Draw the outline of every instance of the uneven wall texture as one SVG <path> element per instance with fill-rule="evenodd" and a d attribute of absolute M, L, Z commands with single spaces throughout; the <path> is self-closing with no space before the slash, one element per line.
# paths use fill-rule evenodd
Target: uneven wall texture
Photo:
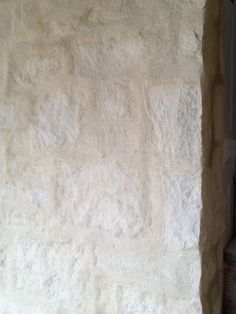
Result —
<path fill-rule="evenodd" d="M 202 263 L 199 244 L 202 207 L 202 105 L 201 76 L 203 71 L 202 48 L 204 0 L 21 0 L 0 0 L 0 164 L 0 225 L 0 314 L 189 314 L 202 313 L 200 294 Z"/>

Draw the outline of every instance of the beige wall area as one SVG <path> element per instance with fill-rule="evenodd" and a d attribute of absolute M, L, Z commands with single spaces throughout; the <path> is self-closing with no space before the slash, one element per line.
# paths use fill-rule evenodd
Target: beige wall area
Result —
<path fill-rule="evenodd" d="M 0 313 L 9 314 L 175 314 L 220 313 L 220 296 L 221 242 L 224 224 L 221 168 L 223 135 L 221 127 L 223 84 L 220 50 L 220 21 L 222 1 L 187 0 L 0 0 L 0 247 Z"/>

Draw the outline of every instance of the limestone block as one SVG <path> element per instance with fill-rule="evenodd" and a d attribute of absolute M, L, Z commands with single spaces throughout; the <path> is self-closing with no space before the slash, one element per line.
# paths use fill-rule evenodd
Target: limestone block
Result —
<path fill-rule="evenodd" d="M 75 104 L 79 109 L 79 114 L 81 121 L 85 122 L 89 124 L 93 121 L 98 121 L 99 119 L 98 114 L 97 116 L 96 99 L 97 82 L 93 80 L 81 78 L 77 78 L 73 77 L 73 79 L 71 83 L 71 89 L 70 94 Z M 79 144 L 82 139 L 81 137 L 78 143 Z"/>
<path fill-rule="evenodd" d="M 28 149 L 28 139 L 25 134 L 20 132 L 17 137 L 15 134 L 6 147 L 7 157 L 5 171 L 8 175 L 1 177 L 1 181 L 5 179 L 4 185 L 1 186 L 0 191 L 1 196 L 0 201 L 1 210 L 0 212 L 1 222 L 11 227 L 24 227 L 26 232 L 27 232 L 33 229 L 38 231 L 49 231 L 55 224 L 55 219 L 53 218 L 53 214 L 55 206 L 55 198 L 53 184 L 53 161 L 49 159 L 42 160 L 41 158 L 35 159 L 31 156 L 27 155 Z M 0 167 L 3 172 L 5 167 Z M 8 181 L 6 183 L 6 177 Z"/>
<path fill-rule="evenodd" d="M 177 30 L 170 25 L 175 25 L 180 14 L 179 3 L 177 6 L 174 2 L 162 1 L 160 2 L 152 1 L 152 5 L 148 6 L 146 5 L 145 1 L 131 1 L 127 4 L 130 6 L 133 13 L 132 18 L 133 27 L 138 30 L 145 46 L 143 62 L 146 64 L 146 77 L 158 80 L 162 79 L 162 80 L 175 77 L 176 74 L 172 48 L 175 43 L 177 34 Z"/>
<path fill-rule="evenodd" d="M 4 92 L 6 88 L 7 75 L 8 67 L 7 56 L 8 56 L 6 48 L 3 43 L 1 44 L 2 48 L 0 52 L 0 60 L 1 64 L 0 73 L 0 94 L 2 95 Z"/>
<path fill-rule="evenodd" d="M 101 246 L 97 245 L 95 252 L 96 256 L 96 266 L 108 275 L 112 274 L 117 276 L 118 280 L 126 280 L 144 286 L 148 286 L 155 290 L 158 295 L 181 300 L 187 300 L 190 298 L 197 297 L 199 293 L 199 282 L 201 274 L 200 262 L 200 256 L 197 249 L 193 250 L 185 251 L 163 248 L 162 247 L 156 248 L 149 243 L 149 246 L 139 244 L 133 245 L 123 244 Z"/>
<path fill-rule="evenodd" d="M 51 38 L 68 35 L 77 34 L 87 18 L 91 9 L 96 1 L 92 0 L 70 0 L 70 2 L 51 0 L 50 1 L 44 0 L 40 1 L 34 0 L 23 0 L 18 3 L 18 7 L 16 12 L 16 16 L 14 26 L 14 30 L 17 37 L 22 39 L 27 38 L 27 39 L 44 38 Z"/>
<path fill-rule="evenodd" d="M 95 279 L 95 287 L 96 299 L 95 303 L 96 313 L 99 314 L 105 314 L 116 313 L 118 309 L 117 294 L 117 289 L 116 284 L 115 284 L 111 281 L 105 277 L 97 276 Z"/>
<path fill-rule="evenodd" d="M 0 181 L 1 183 L 5 183 L 6 177 L 6 147 L 4 137 L 1 137 L 0 135 L 0 166 L 1 164 L 0 171 Z"/>
<path fill-rule="evenodd" d="M 68 309 L 75 310 L 85 314 L 89 308 L 89 303 L 88 294 L 90 273 L 89 272 L 89 249 L 82 244 L 78 243 L 66 242 L 62 243 L 58 242 L 40 242 L 36 240 L 24 240 L 17 241 L 12 245 L 11 258 L 11 266 L 10 273 L 12 276 L 12 292 L 44 298 L 53 309 L 60 311 Z"/>
<path fill-rule="evenodd" d="M 89 28 L 82 27 L 79 40 L 74 44 L 75 48 L 75 59 L 82 58 L 81 62 L 78 59 L 78 73 L 82 73 L 82 65 L 79 70 L 79 63 L 84 63 L 86 57 L 93 68 L 98 65 L 96 73 L 99 77 L 112 77 L 110 70 L 115 73 L 115 77 L 122 76 L 117 71 L 125 73 L 126 78 L 132 75 L 138 77 L 143 76 L 152 77 L 157 79 L 175 76 L 174 70 L 175 66 L 173 62 L 173 52 L 171 48 L 175 42 L 175 29 L 171 28 L 172 23 L 174 24 L 179 14 L 178 6 L 172 3 L 152 1 L 152 5 L 148 5 L 143 1 L 129 1 L 120 3 L 120 1 L 101 1 L 97 7 L 91 9 L 88 19 L 93 23 Z M 142 62 L 137 64 L 135 60 L 130 58 L 130 53 L 136 58 L 140 57 Z M 106 69 L 101 70 L 106 66 L 102 64 L 105 60 L 110 60 Z M 115 48 L 121 43 L 122 52 Z M 103 47 L 94 49 L 95 44 Z M 79 51 L 79 46 L 84 47 Z M 164 40 L 165 45 L 161 44 Z M 94 74 L 90 73 L 90 77 Z M 130 73 L 129 69 L 133 70 Z"/>
<path fill-rule="evenodd" d="M 19 301 L 17 302 L 15 297 L 14 300 L 9 296 L 4 295 L 6 294 L 0 294 L 0 305 L 1 313 L 4 314 L 33 314 L 31 313 L 38 314 L 47 314 L 52 313 L 43 306 L 34 304 L 35 305 L 31 304 L 32 305 L 22 302 Z"/>
<path fill-rule="evenodd" d="M 32 117 L 32 109 L 33 99 L 30 95 L 26 95 L 22 94 L 13 94 L 10 96 L 1 97 L 0 100 L 0 129 L 7 129 L 26 128 L 30 125 Z"/>
<path fill-rule="evenodd" d="M 7 261 L 9 246 L 11 238 L 10 234 L 7 238 L 6 233 L 6 229 L 2 227 L 1 226 L 1 230 L 0 237 L 1 235 L 0 254 L 0 287 L 1 291 L 3 291 L 7 288 L 8 284 L 8 279 L 7 268 L 8 266 Z M 1 310 L 1 306 L 0 308 Z"/>
<path fill-rule="evenodd" d="M 187 31 L 193 32 L 197 41 L 198 45 L 198 50 L 201 49 L 201 44 L 203 33 L 203 28 L 204 10 L 202 10 L 201 5 L 201 1 L 198 2 L 199 6 L 197 5 L 189 4 L 187 3 L 191 1 L 183 1 L 181 7 L 181 15 L 182 19 L 180 20 L 179 39 L 181 39 L 181 36 L 185 36 Z M 192 51 L 194 54 L 194 49 L 196 49 L 196 44 L 194 41 L 190 41 L 189 44 L 189 51 L 192 47 Z M 202 23 L 198 22 L 201 21 Z"/>
<path fill-rule="evenodd" d="M 182 6 L 180 22 L 180 27 L 178 35 L 178 51 L 175 57 L 180 72 L 183 71 L 190 74 L 190 79 L 194 79 L 194 75 L 198 80 L 200 78 L 202 70 L 202 48 L 203 26 L 203 11 L 201 7 L 196 7 L 195 5 L 191 5 L 183 1 Z M 198 23 L 200 18 L 202 18 L 202 23 Z"/>
<path fill-rule="evenodd" d="M 201 303 L 198 299 L 195 299 L 186 301 L 169 300 L 168 302 L 167 311 L 166 313 L 175 314 L 201 314 L 202 312 L 202 308 Z"/>
<path fill-rule="evenodd" d="M 116 121 L 112 122 L 112 118 L 110 122 L 103 121 L 99 121 L 91 122 L 88 127 L 81 129 L 80 139 L 78 145 L 78 152 L 79 156 L 84 156 L 85 162 L 90 160 L 94 162 L 95 159 L 100 160 L 106 158 L 111 158 L 115 160 L 119 160 L 123 161 L 124 159 L 128 162 L 128 158 L 129 156 L 133 158 L 138 161 L 147 144 L 141 136 L 142 129 L 137 127 L 138 123 L 134 121 Z M 143 135 L 145 134 L 145 130 L 143 130 Z"/>
<path fill-rule="evenodd" d="M 98 38 L 91 38 L 91 40 L 76 39 L 72 43 L 72 52 L 75 65 L 74 69 L 76 77 L 98 80 L 108 80 L 120 78 L 127 79 L 134 78 L 138 79 L 150 77 L 154 79 L 167 79 L 177 77 L 173 71 L 176 67 L 171 49 L 172 37 L 167 37 L 167 45 L 163 47 L 159 34 L 149 34 L 149 36 L 145 36 L 140 32 L 129 32 L 125 33 L 125 29 L 121 31 L 114 29 L 115 34 L 110 34 L 108 30 L 104 30 L 104 34 L 99 33 Z M 179 72 L 180 77 L 185 77 L 189 73 Z"/>
<path fill-rule="evenodd" d="M 173 18 L 178 19 L 179 13 L 178 6 L 174 3 L 170 1 L 163 1 L 159 2 L 151 0 L 150 6 L 149 4 L 148 6 L 144 0 L 136 0 L 127 2 L 127 7 L 130 11 L 132 15 L 131 15 L 130 19 L 132 23 L 128 23 L 130 28 L 130 24 L 141 32 L 147 36 L 151 34 L 158 34 L 162 39 L 162 36 L 171 35 L 170 25 L 165 21 L 174 22 Z"/>
<path fill-rule="evenodd" d="M 30 140 L 29 132 L 24 130 L 19 130 L 16 132 L 11 132 L 8 136 L 6 143 L 6 154 L 7 158 L 6 163 L 6 169 L 9 185 L 7 185 L 4 194 L 6 197 L 2 200 L 5 205 L 2 209 L 6 211 L 9 222 L 12 220 L 8 215 L 12 215 L 12 218 L 19 215 L 24 216 L 24 224 L 28 224 L 32 223 L 38 227 L 40 227 L 39 220 L 37 223 L 37 219 L 42 219 L 44 215 L 49 216 L 52 214 L 54 207 L 54 193 L 53 184 L 54 175 L 53 162 L 52 158 L 41 157 L 37 154 L 32 154 L 32 148 L 30 144 Z M 4 190 L 4 185 L 1 189 Z M 16 195 L 13 198 L 12 195 Z"/>
<path fill-rule="evenodd" d="M 145 62 L 140 62 L 140 60 L 145 60 L 144 55 L 144 44 L 140 36 L 127 36 L 124 38 L 118 35 L 102 42 L 98 41 L 84 42 L 77 40 L 72 43 L 72 51 L 75 64 L 75 74 L 79 77 L 102 80 L 100 79 L 123 78 L 129 78 L 133 76 L 140 77 L 140 74 L 145 73 Z"/>
<path fill-rule="evenodd" d="M 13 126 L 14 124 L 14 107 L 10 104 L 2 103 L 2 101 L 0 105 L 1 110 L 0 115 L 0 127 L 3 128 L 9 128 Z"/>
<path fill-rule="evenodd" d="M 97 86 L 95 97 L 95 107 L 93 111 L 97 111 L 98 118 L 105 121 L 122 119 L 122 121 L 127 120 L 137 120 L 141 118 L 141 104 L 143 97 L 142 92 L 142 88 L 138 82 L 119 80 L 114 80 L 112 81 L 104 81 L 100 82 Z"/>
<path fill-rule="evenodd" d="M 114 236 L 134 237 L 142 233 L 147 229 L 150 222 L 149 216 L 148 199 L 147 191 L 143 189 L 142 176 L 140 169 L 135 160 L 123 162 L 114 160 L 114 161 L 109 160 L 97 161 L 87 166 L 83 166 L 76 170 L 72 169 L 66 165 L 58 165 L 57 186 L 57 200 L 58 216 L 61 223 L 73 226 L 77 228 L 82 227 L 89 228 L 98 228 Z"/>
<path fill-rule="evenodd" d="M 178 77 L 187 77 L 189 73 L 185 71 L 178 71 L 178 65 L 175 59 L 175 57 L 178 51 L 173 52 L 173 48 L 176 44 L 177 39 L 179 35 L 179 21 L 181 14 L 181 9 L 182 1 L 178 1 L 178 3 L 171 1 L 151 1 L 150 5 L 147 5 L 145 1 L 129 1 L 127 4 L 133 14 L 128 23 L 128 32 L 133 29 L 137 30 L 143 41 L 144 47 L 144 57 L 141 61 L 146 64 L 144 71 L 145 76 L 157 80 L 163 80 Z"/>
<path fill-rule="evenodd" d="M 6 153 L 7 159 L 6 161 L 7 173 L 9 181 L 19 187 L 23 186 L 25 189 L 28 188 L 43 187 L 49 191 L 49 193 L 53 192 L 52 182 L 54 178 L 54 170 L 53 163 L 54 161 L 52 157 L 43 156 L 36 152 L 32 152 L 32 148 L 30 144 L 30 140 L 29 132 L 20 130 L 18 133 L 14 132 L 8 135 L 6 142 Z"/>
<path fill-rule="evenodd" d="M 97 132 L 99 132 L 99 128 L 102 128 L 102 124 L 106 124 L 110 121 L 112 125 L 117 121 L 122 125 L 123 120 L 125 124 L 128 121 L 141 123 L 142 115 L 142 109 L 144 101 L 144 89 L 141 82 L 131 80 L 115 79 L 109 80 L 95 81 L 88 79 L 82 79 L 73 79 L 73 86 L 71 94 L 75 103 L 79 108 L 80 118 L 84 123 L 82 128 L 86 133 L 94 125 L 98 124 L 99 126 Z M 135 125 L 129 127 L 131 128 L 130 133 Z M 80 137 L 80 141 L 84 140 Z"/>
<path fill-rule="evenodd" d="M 196 84 L 177 82 L 175 83 L 165 82 L 159 85 L 149 86 L 148 91 L 147 116 L 152 124 L 155 132 L 155 137 L 154 144 L 156 148 L 156 159 L 162 164 L 162 168 L 165 173 L 170 175 L 181 174 L 196 174 L 201 168 L 201 104 L 201 95 L 200 86 Z"/>
<path fill-rule="evenodd" d="M 53 216 L 55 205 L 55 198 L 53 184 L 53 162 L 52 158 L 40 158 L 39 154 L 32 155 L 32 150 L 30 144 L 28 132 L 20 130 L 21 131 L 10 133 L 5 141 L 6 147 L 5 149 L 6 153 L 5 171 L 6 175 L 4 178 L 8 182 L 1 186 L 1 196 L 0 200 L 1 212 L 1 222 L 10 227 L 23 228 L 27 234 L 33 230 L 39 232 L 49 231 L 55 224 L 55 220 Z M 3 163 L 1 169 L 4 170 Z"/>
<path fill-rule="evenodd" d="M 201 47 L 201 43 L 199 39 L 197 34 L 193 33 L 195 32 L 191 30 L 186 30 L 180 33 L 180 47 L 182 51 L 183 55 L 190 56 L 195 54 L 195 55 L 200 51 Z"/>
<path fill-rule="evenodd" d="M 12 5 L 13 4 L 8 2 L 10 1 L 1 1 L 0 4 L 0 41 L 1 45 L 9 43 L 9 42 L 12 37 L 12 26 L 14 11 L 14 4 Z"/>
<path fill-rule="evenodd" d="M 65 150 L 69 146 L 76 143 L 80 132 L 79 109 L 73 101 L 68 93 L 58 89 L 40 97 L 36 103 L 31 134 L 32 146 L 36 149 L 43 150 L 49 148 L 53 148 L 61 150 Z"/>
<path fill-rule="evenodd" d="M 166 311 L 165 302 L 163 298 L 158 298 L 155 294 L 147 291 L 137 286 L 133 285 L 128 285 L 120 288 L 120 309 L 119 313 L 124 314 L 160 314 L 167 313 Z"/>
<path fill-rule="evenodd" d="M 185 5 L 186 5 L 190 7 L 191 9 L 194 6 L 198 8 L 204 8 L 206 4 L 206 0 L 182 0 L 184 6 Z"/>
<path fill-rule="evenodd" d="M 49 229 L 53 203 L 49 197 L 51 196 L 47 191 L 38 189 L 27 189 L 21 186 L 16 186 L 12 184 L 5 184 L 5 186 L 0 189 L 1 201 L 0 199 L 1 209 L 0 221 L 5 225 L 11 227 L 24 227 L 26 232 L 31 228 L 35 230 L 40 231 Z M 50 211 L 47 209 L 50 208 Z"/>
<path fill-rule="evenodd" d="M 175 177 L 165 177 L 163 178 L 165 189 L 164 193 L 166 197 L 164 201 L 164 207 L 163 211 L 166 215 L 165 228 L 165 238 L 166 244 L 172 247 L 183 249 L 188 249 L 192 247 L 197 247 L 198 245 L 200 233 L 200 223 L 202 207 L 203 206 L 201 198 L 201 180 L 200 175 L 198 178 L 190 179 L 185 177 L 177 176 Z"/>
<path fill-rule="evenodd" d="M 27 170 L 30 166 L 32 162 L 32 148 L 31 150 L 29 131 L 24 129 L 11 130 L 13 131 L 8 132 L 7 136 L 5 139 L 6 146 L 7 162 L 7 172 L 8 176 L 12 179 L 12 182 L 21 182 L 26 175 Z"/>
<path fill-rule="evenodd" d="M 9 72 L 8 83 L 9 81 L 9 89 L 12 91 L 33 88 L 37 88 L 37 93 L 40 87 L 44 86 L 44 88 L 48 86 L 49 82 L 61 81 L 64 75 L 69 74 L 71 71 L 72 62 L 67 42 L 62 40 L 53 43 L 38 41 L 32 42 L 21 42 L 14 45 L 10 53 Z"/>
<path fill-rule="evenodd" d="M 117 22 L 121 23 L 125 20 L 129 18 L 131 14 L 131 12 L 126 4 L 126 3 L 121 0 L 112 0 L 108 1 L 106 0 L 102 0 L 100 3 L 92 7 L 89 13 L 89 17 L 88 20 L 94 23 L 108 24 L 111 23 Z"/>

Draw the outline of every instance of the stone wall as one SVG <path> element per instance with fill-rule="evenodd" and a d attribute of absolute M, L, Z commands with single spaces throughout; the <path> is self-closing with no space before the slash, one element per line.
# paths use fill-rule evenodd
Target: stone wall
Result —
<path fill-rule="evenodd" d="M 203 264 L 199 247 L 202 211 L 205 204 L 202 198 L 202 190 L 206 181 L 202 180 L 202 151 L 208 156 L 208 151 L 202 150 L 202 145 L 211 145 L 202 141 L 202 114 L 203 110 L 201 78 L 203 72 L 202 45 L 205 0 L 0 0 L 0 79 L 0 175 L 1 224 L 0 259 L 0 312 L 6 314 L 170 314 L 187 314 L 202 313 L 200 287 Z M 215 64 L 207 70 L 214 72 Z M 210 77 L 211 72 L 206 71 L 206 78 Z"/>

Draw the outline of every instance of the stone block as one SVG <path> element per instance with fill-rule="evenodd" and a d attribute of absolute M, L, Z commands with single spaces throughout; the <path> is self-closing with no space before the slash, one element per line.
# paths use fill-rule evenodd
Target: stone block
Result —
<path fill-rule="evenodd" d="M 99 229 L 104 231 L 113 236 L 131 237 L 135 237 L 144 232 L 148 227 L 150 222 L 147 191 L 143 187 L 142 174 L 138 165 L 135 160 L 125 162 L 116 160 L 112 161 L 108 159 L 101 161 L 98 160 L 94 163 L 90 163 L 86 166 L 83 166 L 78 169 L 74 169 L 67 165 L 58 164 L 57 187 L 57 200 L 58 216 L 61 223 L 78 228 L 82 227 L 92 229 Z"/>
<path fill-rule="evenodd" d="M 17 182 L 21 181 L 21 184 L 23 179 L 26 175 L 27 170 L 30 166 L 32 162 L 32 148 L 31 150 L 29 131 L 24 129 L 19 129 L 15 130 L 8 131 L 7 137 L 5 137 L 6 146 L 7 162 L 6 161 L 7 169 L 7 174 L 12 180 L 12 182 Z"/>
<path fill-rule="evenodd" d="M 186 56 L 190 56 L 195 55 L 200 52 L 201 47 L 201 43 L 199 39 L 197 34 L 194 31 L 190 30 L 184 30 L 180 33 L 179 46 L 180 44 L 181 53 Z"/>
<path fill-rule="evenodd" d="M 73 82 L 73 89 L 71 93 L 71 96 L 76 105 L 79 109 L 79 116 L 82 123 L 82 129 L 85 133 L 90 131 L 88 130 L 96 128 L 96 134 L 101 133 L 106 126 L 106 125 L 117 126 L 121 125 L 127 128 L 127 132 L 132 133 L 132 131 L 139 122 L 142 126 L 144 95 L 144 89 L 141 83 L 137 81 L 121 80 L 113 80 L 95 81 L 87 79 L 75 79 Z M 82 134 L 79 143 L 84 139 Z M 128 121 L 130 121 L 130 125 L 129 127 Z"/>
<path fill-rule="evenodd" d="M 156 154 L 155 158 L 162 164 L 162 168 L 165 173 L 173 176 L 179 174 L 194 175 L 201 170 L 201 158 L 202 154 L 201 147 L 201 92 L 199 84 L 183 83 L 176 81 L 176 83 L 172 82 L 165 82 L 158 85 L 150 86 L 148 88 L 147 116 L 152 124 L 155 135 L 153 140 L 153 144 L 156 150 Z"/>
<path fill-rule="evenodd" d="M 0 305 L 1 313 L 4 314 L 33 314 L 31 313 L 38 314 L 49 314 L 49 310 L 45 307 L 41 305 L 32 304 L 23 302 L 20 302 L 18 299 L 16 302 L 16 297 L 12 298 L 8 295 L 8 296 L 4 294 L 0 294 Z"/>
<path fill-rule="evenodd" d="M 102 121 L 95 122 L 91 122 L 86 128 L 82 127 L 77 152 L 79 156 L 84 156 L 85 162 L 90 160 L 92 161 L 111 158 L 113 159 L 122 161 L 125 160 L 129 162 L 126 158 L 131 157 L 136 160 L 141 159 L 147 143 L 146 144 L 145 139 L 141 138 L 145 136 L 145 130 L 143 130 L 143 134 L 141 134 L 141 129 L 137 128 L 138 123 L 133 121 L 113 121 L 115 122 L 109 121 L 110 122 Z"/>
<path fill-rule="evenodd" d="M 106 274 L 109 275 L 113 274 L 120 280 L 124 280 L 144 286 L 149 286 L 150 288 L 155 290 L 158 295 L 181 300 L 187 300 L 190 298 L 197 297 L 199 293 L 199 285 L 201 273 L 201 262 L 199 253 L 197 249 L 194 250 L 184 251 L 174 249 L 173 247 L 169 249 L 165 247 L 156 247 L 149 242 L 148 244 L 122 244 L 101 246 L 98 244 L 95 251 L 96 257 L 96 266 Z"/>
<path fill-rule="evenodd" d="M 1 102 L 0 105 L 0 128 L 3 129 L 13 128 L 15 125 L 15 108 L 13 104 L 5 102 Z"/>
<path fill-rule="evenodd" d="M 127 38 L 120 38 L 117 35 L 114 39 L 112 36 L 102 42 L 98 41 L 94 41 L 82 42 L 79 40 L 72 42 L 72 51 L 75 64 L 75 75 L 79 77 L 101 80 L 106 79 L 140 77 L 141 74 L 145 72 L 145 62 L 139 62 L 145 59 L 144 52 L 145 47 L 141 37 L 135 36 L 127 36 Z"/>
<path fill-rule="evenodd" d="M 174 22 L 173 16 L 174 18 L 178 18 L 178 11 L 179 4 L 178 6 L 174 3 L 170 1 L 162 1 L 160 2 L 152 1 L 152 5 L 147 5 L 144 0 L 137 0 L 133 1 L 127 2 L 127 8 L 131 13 L 130 19 L 128 25 L 132 25 L 134 29 L 136 29 L 147 38 L 151 35 L 157 34 L 161 37 L 158 38 L 163 38 L 162 36 L 170 38 L 171 32 L 170 25 L 165 21 Z M 128 30 L 133 30 L 130 26 Z M 157 43 L 153 43 L 154 45 Z M 175 14 L 175 16 L 172 15 Z"/>
<path fill-rule="evenodd" d="M 6 149 L 5 140 L 5 136 L 0 136 L 0 166 L 1 164 L 0 171 L 0 181 L 1 183 L 5 182 L 6 178 Z"/>
<path fill-rule="evenodd" d="M 98 4 L 93 6 L 89 12 L 89 18 L 88 18 L 91 22 L 105 25 L 117 22 L 121 23 L 126 20 L 131 16 L 131 12 L 129 9 L 128 5 L 121 0 L 114 0 L 106 1 L 108 0 L 103 0 Z"/>
<path fill-rule="evenodd" d="M 48 149 L 65 150 L 71 145 L 76 145 L 80 131 L 79 109 L 71 97 L 68 93 L 58 89 L 51 92 L 39 98 L 35 106 L 35 109 L 31 131 L 31 137 L 32 145 L 34 149 L 44 150 Z"/>
<path fill-rule="evenodd" d="M 167 312 L 165 313 L 176 314 L 201 314 L 202 312 L 202 308 L 201 303 L 198 299 L 185 301 L 170 300 L 168 301 Z"/>
<path fill-rule="evenodd" d="M 6 2 L 1 1 L 0 4 L 0 41 L 1 45 L 8 44 L 12 38 L 12 28 L 14 13 L 14 5 L 13 3 L 9 3 L 9 1 L 4 1 Z"/>
<path fill-rule="evenodd" d="M 66 82 L 65 76 L 71 72 L 72 63 L 69 46 L 67 42 L 63 40 L 58 40 L 60 41 L 47 43 L 42 41 L 26 42 L 16 43 L 12 48 L 10 52 L 9 71 L 8 82 L 10 91 L 21 90 L 36 89 L 38 94 L 40 87 L 44 86 L 44 89 L 48 87 L 50 83 L 61 82 L 64 78 Z"/>
<path fill-rule="evenodd" d="M 183 8 L 185 7 L 183 6 L 187 6 L 188 8 L 192 8 L 194 7 L 203 9 L 206 4 L 206 0 L 198 0 L 200 1 L 192 0 L 182 0 Z"/>
<path fill-rule="evenodd" d="M 138 82 L 132 81 L 116 80 L 111 81 L 103 81 L 97 84 L 97 87 L 95 97 L 95 106 L 94 111 L 96 111 L 99 119 L 103 121 L 123 120 L 133 120 L 137 121 L 141 120 L 141 105 L 143 105 L 143 101 L 142 88 Z"/>
<path fill-rule="evenodd" d="M 138 286 L 134 285 L 128 285 L 126 286 L 120 287 L 120 309 L 119 313 L 124 314 L 160 314 L 167 313 L 166 311 L 165 302 L 163 298 L 158 298 L 154 293 L 146 291 Z"/>
<path fill-rule="evenodd" d="M 49 233 L 56 224 L 56 220 L 53 216 L 54 208 L 55 204 L 53 198 L 53 194 L 51 190 L 41 186 L 35 183 L 35 186 L 29 187 L 22 185 L 16 185 L 8 183 L 0 189 L 0 197 L 1 195 L 0 204 L 1 208 L 0 219 L 0 223 L 10 228 L 15 228 L 20 231 L 24 231 L 26 234 L 34 232 L 38 232 Z"/>
<path fill-rule="evenodd" d="M 89 306 L 89 297 L 88 293 L 90 276 L 89 263 L 90 256 L 89 249 L 80 243 L 70 242 L 40 242 L 36 240 L 24 240 L 18 241 L 12 244 L 11 257 L 11 264 L 10 273 L 12 276 L 12 293 L 21 293 L 33 297 L 37 297 L 44 298 L 53 309 L 59 312 L 65 309 L 77 310 L 77 312 L 86 313 Z"/>
<path fill-rule="evenodd" d="M 0 95 L 3 95 L 5 91 L 6 87 L 7 79 L 8 63 L 7 52 L 7 47 L 3 44 L 1 44 L 2 48 L 0 52 L 0 60 L 1 64 L 0 73 Z"/>
<path fill-rule="evenodd" d="M 43 39 L 48 38 L 63 37 L 69 35 L 78 34 L 81 28 L 84 24 L 84 20 L 86 20 L 89 13 L 94 4 L 95 0 L 70 0 L 69 4 L 63 1 L 51 0 L 49 1 L 45 0 L 41 1 L 33 0 L 23 0 L 18 3 L 16 11 L 16 15 L 14 23 L 14 31 L 17 38 L 24 39 L 36 39 L 40 38 Z"/>
<path fill-rule="evenodd" d="M 173 247 L 181 249 L 188 249 L 192 247 L 198 247 L 199 242 L 201 217 L 202 208 L 203 206 L 201 198 L 201 177 L 191 179 L 181 176 L 171 177 L 163 177 L 163 184 L 165 190 L 164 195 L 166 195 L 163 206 L 163 212 L 166 218 L 165 223 L 165 242 L 169 247 Z"/>
<path fill-rule="evenodd" d="M 1 291 L 5 291 L 7 289 L 8 285 L 8 275 L 7 271 L 8 265 L 8 253 L 10 244 L 11 236 L 6 234 L 6 229 L 2 226 L 1 225 L 1 230 L 0 237 L 1 235 L 0 252 L 0 289 Z M 1 306 L 0 308 L 1 310 Z"/>
<path fill-rule="evenodd" d="M 9 96 L 2 96 L 0 99 L 0 129 L 17 129 L 21 128 L 21 129 L 29 127 L 32 118 L 33 106 L 34 102 L 32 97 L 23 93 L 13 94 Z"/>
<path fill-rule="evenodd" d="M 118 309 L 117 294 L 117 288 L 115 283 L 105 277 L 97 276 L 95 279 L 95 286 L 96 300 L 95 302 L 96 314 L 105 314 L 116 313 Z"/>

